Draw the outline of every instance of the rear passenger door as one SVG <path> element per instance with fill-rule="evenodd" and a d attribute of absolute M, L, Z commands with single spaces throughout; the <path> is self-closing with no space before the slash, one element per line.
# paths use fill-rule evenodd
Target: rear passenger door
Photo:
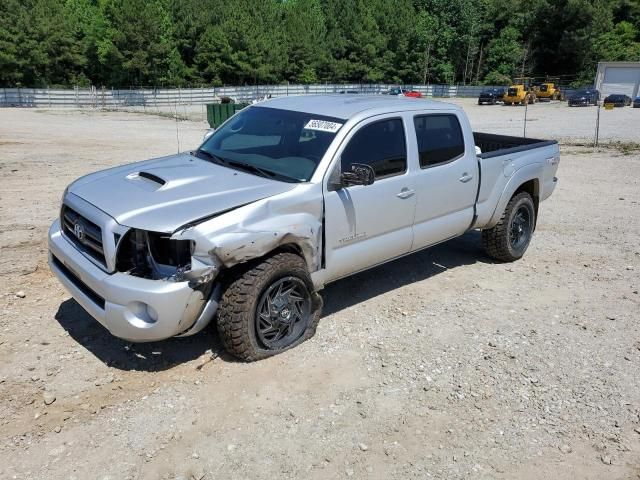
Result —
<path fill-rule="evenodd" d="M 417 200 L 412 250 L 417 250 L 464 233 L 470 227 L 474 214 L 474 209 L 479 179 L 478 167 L 475 149 L 465 147 L 465 143 L 473 146 L 473 139 L 465 140 L 462 125 L 470 132 L 469 124 L 454 112 L 438 112 L 440 113 L 414 115 L 410 138 L 417 150 L 419 167 L 414 175 Z"/>
<path fill-rule="evenodd" d="M 409 252 L 412 244 L 412 230 L 416 201 L 413 179 L 408 170 L 406 124 L 399 115 L 385 115 L 364 121 L 351 131 L 336 154 L 338 160 L 325 180 L 325 217 L 327 276 L 330 281 Z M 339 177 L 340 172 L 350 172 L 353 163 L 368 164 L 375 170 L 375 182 L 366 186 L 349 186 L 334 190 L 328 187 L 328 179 Z"/>

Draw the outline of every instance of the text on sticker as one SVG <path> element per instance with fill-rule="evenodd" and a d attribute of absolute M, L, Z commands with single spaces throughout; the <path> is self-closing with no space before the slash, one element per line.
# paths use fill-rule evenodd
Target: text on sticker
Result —
<path fill-rule="evenodd" d="M 334 122 L 322 120 L 314 119 L 310 119 L 307 123 L 304 128 L 308 130 L 314 130 L 334 133 L 338 131 L 342 125 L 342 124 Z"/>

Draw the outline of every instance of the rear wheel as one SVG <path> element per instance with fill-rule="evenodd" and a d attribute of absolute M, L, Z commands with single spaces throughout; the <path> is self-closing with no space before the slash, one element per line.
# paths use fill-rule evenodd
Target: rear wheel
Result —
<path fill-rule="evenodd" d="M 482 231 L 482 237 L 483 245 L 488 255 L 497 260 L 505 262 L 515 261 L 522 257 L 530 244 L 535 224 L 535 207 L 532 197 L 526 192 L 522 192 L 511 198 L 500 220 L 494 227 Z"/>
<path fill-rule="evenodd" d="M 315 333 L 320 314 L 321 301 L 315 292 L 303 259 L 294 253 L 278 253 L 256 265 L 239 272 L 230 281 L 221 299 L 217 324 L 221 339 L 227 351 L 233 355 L 245 361 L 255 361 L 271 356 L 298 345 Z"/>

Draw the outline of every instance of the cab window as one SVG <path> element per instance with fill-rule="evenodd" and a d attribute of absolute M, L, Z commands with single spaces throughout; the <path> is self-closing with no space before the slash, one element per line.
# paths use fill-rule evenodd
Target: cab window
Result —
<path fill-rule="evenodd" d="M 414 117 L 414 124 L 418 147 L 420 167 L 427 168 L 450 162 L 462 156 L 465 150 L 462 130 L 456 116 L 449 114 L 435 114 Z"/>
<path fill-rule="evenodd" d="M 341 156 L 342 171 L 351 171 L 351 165 L 355 163 L 371 165 L 375 172 L 375 178 L 379 179 L 403 173 L 407 170 L 407 160 L 405 136 L 402 119 L 395 118 L 375 122 L 363 127 L 352 137 Z"/>

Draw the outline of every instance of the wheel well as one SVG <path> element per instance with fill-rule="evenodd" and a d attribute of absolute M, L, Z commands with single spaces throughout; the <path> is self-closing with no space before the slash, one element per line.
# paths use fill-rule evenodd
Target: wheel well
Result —
<path fill-rule="evenodd" d="M 517 188 L 512 197 L 517 195 L 522 192 L 527 192 L 532 198 L 534 203 L 535 213 L 535 219 L 537 224 L 538 211 L 539 201 L 539 183 L 538 179 L 533 179 L 524 183 Z"/>
<path fill-rule="evenodd" d="M 274 249 L 260 256 L 234 265 L 228 268 L 223 269 L 220 276 L 223 280 L 235 278 L 237 276 L 252 268 L 266 259 L 275 255 L 278 253 L 285 252 L 296 254 L 306 261 L 304 255 L 300 246 L 294 243 L 285 243 L 287 244 L 280 245 Z"/>

